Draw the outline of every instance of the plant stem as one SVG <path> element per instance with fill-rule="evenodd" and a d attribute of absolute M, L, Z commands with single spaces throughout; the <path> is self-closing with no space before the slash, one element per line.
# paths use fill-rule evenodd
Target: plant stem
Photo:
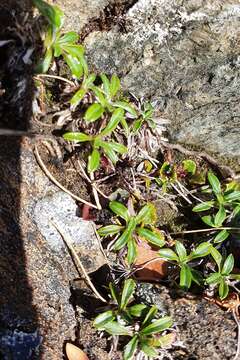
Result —
<path fill-rule="evenodd" d="M 38 80 L 40 80 L 39 78 L 43 77 L 55 79 L 66 82 L 66 83 L 70 84 L 70 85 L 75 87 L 75 86 L 74 82 L 71 81 L 67 79 L 60 76 L 53 75 L 47 74 L 38 74 L 38 75 L 34 77 Z"/>
<path fill-rule="evenodd" d="M 189 230 L 183 231 L 172 233 L 169 234 L 172 235 L 176 235 L 185 234 L 196 233 L 207 232 L 223 230 L 227 230 L 236 232 L 240 232 L 240 227 L 217 227 L 215 228 L 200 229 L 194 230 Z"/>

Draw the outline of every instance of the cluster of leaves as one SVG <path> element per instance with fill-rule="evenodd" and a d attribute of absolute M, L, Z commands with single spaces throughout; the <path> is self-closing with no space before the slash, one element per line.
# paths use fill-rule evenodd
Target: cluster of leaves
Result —
<path fill-rule="evenodd" d="M 77 33 L 72 31 L 66 33 L 62 33 L 62 29 L 64 22 L 64 13 L 59 7 L 50 5 L 42 0 L 33 0 L 34 5 L 36 6 L 40 13 L 44 16 L 48 23 L 47 29 L 45 33 L 44 44 L 45 53 L 43 61 L 38 65 L 37 71 L 43 73 L 47 72 L 51 64 L 54 57 L 58 57 L 62 56 L 69 67 L 73 76 L 77 79 L 81 78 L 83 74 L 87 76 L 88 72 L 87 64 L 84 55 L 84 46 L 77 44 L 79 37 Z"/>
<path fill-rule="evenodd" d="M 172 188 L 172 184 L 173 184 L 183 176 L 183 177 L 188 179 L 191 182 L 197 183 L 199 180 L 199 175 L 197 172 L 197 166 L 194 161 L 189 159 L 184 159 L 178 167 L 176 164 L 165 161 L 157 172 L 157 176 L 155 173 L 154 175 L 154 179 L 157 184 L 161 186 L 163 193 L 167 192 L 167 190 Z M 151 173 L 153 169 L 151 162 L 147 161 L 145 163 L 144 169 L 147 174 Z M 148 188 L 151 182 L 146 176 L 146 185 Z M 181 176 L 177 173 L 181 172 Z M 155 169 L 154 172 L 156 173 Z"/>
<path fill-rule="evenodd" d="M 107 158 L 115 165 L 118 160 L 118 154 L 123 154 L 127 152 L 127 148 L 123 144 L 110 140 L 105 140 L 105 137 L 111 134 L 112 131 L 116 128 L 123 117 L 123 113 L 122 109 L 117 108 L 119 109 L 115 109 L 108 123 L 104 129 L 100 133 L 95 135 L 91 135 L 81 132 L 69 132 L 63 135 L 65 140 L 77 142 L 87 142 L 91 144 L 92 150 L 88 158 L 88 164 L 87 168 L 89 173 L 96 171 L 100 166 L 100 160 L 101 156 L 100 149 L 104 153 Z M 91 110 L 89 107 L 85 116 L 85 121 L 94 121 L 90 119 L 97 117 L 96 112 L 92 106 Z"/>
<path fill-rule="evenodd" d="M 124 283 L 121 293 L 119 293 L 114 285 L 110 283 L 109 287 L 114 304 L 111 310 L 108 310 L 98 315 L 94 321 L 94 326 L 99 330 L 103 330 L 113 336 L 118 335 L 132 338 L 125 346 L 123 356 L 124 360 L 130 360 L 137 352 L 141 351 L 147 356 L 152 358 L 158 356 L 158 349 L 171 343 L 171 334 L 167 334 L 161 335 L 162 332 L 172 327 L 172 322 L 171 317 L 168 316 L 157 318 L 158 310 L 156 306 L 149 307 L 144 304 L 137 304 L 131 305 L 131 301 L 135 290 L 136 284 L 132 279 L 127 279 Z"/>
<path fill-rule="evenodd" d="M 122 95 L 120 80 L 115 74 L 110 78 L 104 74 L 98 76 L 89 72 L 88 65 L 84 56 L 84 47 L 78 43 L 79 38 L 77 33 L 71 31 L 66 33 L 62 32 L 64 13 L 56 6 L 52 6 L 41 0 L 33 0 L 34 4 L 47 21 L 47 27 L 44 40 L 45 57 L 38 68 L 38 72 L 47 72 L 54 58 L 62 57 L 70 69 L 73 78 L 77 79 L 78 89 L 70 100 L 71 110 L 75 111 L 79 109 L 83 114 L 84 126 L 77 132 L 69 132 L 63 135 L 64 140 L 87 144 L 90 149 L 88 156 L 87 171 L 91 174 L 101 167 L 101 156 L 105 156 L 114 165 L 119 161 L 119 156 L 127 153 L 128 149 L 124 144 L 125 136 L 134 135 L 145 125 L 155 130 L 154 107 L 149 103 L 134 104 Z M 209 286 L 214 289 L 218 289 L 220 299 L 226 298 L 229 292 L 229 286 L 235 286 L 236 282 L 240 281 L 240 275 L 233 273 L 234 263 L 234 255 L 223 256 L 220 252 L 222 244 L 230 235 L 228 229 L 221 228 L 214 238 L 215 247 L 210 242 L 204 241 L 190 251 L 181 241 L 175 241 L 175 248 L 167 247 L 163 233 L 155 227 L 156 219 L 156 210 L 152 204 L 148 203 L 136 213 L 132 207 L 127 208 L 124 204 L 113 200 L 108 206 L 116 216 L 114 224 L 101 227 L 98 232 L 101 237 L 114 236 L 114 251 L 127 248 L 127 262 L 130 266 L 137 258 L 137 245 L 139 241 L 145 241 L 160 248 L 158 253 L 159 257 L 175 265 L 179 270 L 179 285 L 184 289 L 189 289 L 193 282 L 199 286 Z M 143 304 L 130 304 L 136 285 L 133 279 L 124 281 L 122 292 L 118 292 L 113 284 L 109 285 L 112 299 L 115 303 L 111 309 L 102 313 L 95 319 L 94 324 L 97 329 L 103 330 L 112 335 L 123 335 L 131 338 L 125 347 L 124 354 L 124 360 L 131 359 L 137 351 L 142 351 L 146 356 L 155 357 L 158 353 L 157 349 L 169 342 L 169 335 L 158 335 L 173 325 L 170 317 L 157 318 L 157 310 L 155 306 L 149 307 Z M 216 229 L 232 224 L 240 212 L 240 186 L 234 182 L 222 185 L 220 181 L 212 171 L 198 171 L 196 163 L 192 160 L 186 159 L 178 165 L 165 161 L 154 178 L 165 192 L 186 176 L 189 184 L 205 184 L 206 174 L 209 184 L 202 194 L 203 200 L 191 209 L 197 213 L 208 212 L 200 218 L 206 225 Z M 151 173 L 152 167 L 150 162 L 146 162 L 146 174 Z M 86 105 L 84 99 L 91 98 L 90 104 Z M 115 136 L 117 130 L 121 133 L 120 137 Z"/>
<path fill-rule="evenodd" d="M 221 227 L 229 221 L 235 218 L 240 212 L 240 196 L 239 185 L 235 182 L 230 183 L 223 187 L 220 182 L 216 175 L 209 171 L 207 175 L 208 180 L 210 187 L 210 189 L 205 190 L 210 196 L 212 200 L 204 201 L 196 205 L 193 209 L 194 212 L 204 212 L 210 210 L 210 214 L 201 217 L 202 221 L 209 226 L 215 228 Z M 214 240 L 215 243 L 220 243 L 227 239 L 229 235 L 229 232 L 223 228 L 216 236 Z"/>
<path fill-rule="evenodd" d="M 208 242 L 203 242 L 187 255 L 187 251 L 184 245 L 180 241 L 176 241 L 175 246 L 175 251 L 169 248 L 163 248 L 158 251 L 160 257 L 177 265 L 180 269 L 179 279 L 180 279 L 179 286 L 185 289 L 189 289 L 193 281 L 200 286 L 204 284 L 218 286 L 219 297 L 222 299 L 226 298 L 229 292 L 229 284 L 231 287 L 231 280 L 240 281 L 240 274 L 233 274 L 232 271 L 234 267 L 234 258 L 231 253 L 225 260 L 218 250 L 213 245 Z M 211 255 L 217 266 L 217 270 L 207 276 L 205 280 L 200 272 L 194 269 L 194 259 L 202 259 L 206 256 Z"/>
<path fill-rule="evenodd" d="M 109 205 L 110 209 L 119 217 L 118 222 L 120 224 L 115 224 L 109 225 L 102 227 L 98 230 L 99 235 L 103 237 L 111 235 L 111 236 L 115 235 L 115 239 L 114 250 L 118 251 L 127 245 L 127 260 L 128 264 L 132 264 L 135 260 L 137 255 L 137 244 L 138 238 L 142 239 L 156 246 L 160 247 L 164 246 L 165 242 L 163 233 L 157 229 L 154 225 L 156 218 L 156 210 L 153 204 L 149 203 L 142 207 L 137 214 L 131 214 L 127 207 L 121 203 L 116 201 L 112 201 Z"/>

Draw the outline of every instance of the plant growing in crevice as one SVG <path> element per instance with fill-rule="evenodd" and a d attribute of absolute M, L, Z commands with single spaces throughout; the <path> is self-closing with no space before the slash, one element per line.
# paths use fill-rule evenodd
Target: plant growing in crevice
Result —
<path fill-rule="evenodd" d="M 114 285 L 110 283 L 109 287 L 114 305 L 111 306 L 112 310 L 107 310 L 96 317 L 93 323 L 98 330 L 104 331 L 113 336 L 121 336 L 130 337 L 131 339 L 125 346 L 123 354 L 123 360 L 131 360 L 135 354 L 141 352 L 149 357 L 154 357 L 158 356 L 159 348 L 171 345 L 173 339 L 171 333 L 162 335 L 163 332 L 171 328 L 172 324 L 171 317 L 167 316 L 158 318 L 158 310 L 156 306 L 149 307 L 143 304 L 137 304 L 131 305 L 132 298 L 135 291 L 136 284 L 131 278 L 125 281 L 121 294 L 119 293 Z"/>
<path fill-rule="evenodd" d="M 179 241 L 175 241 L 175 251 L 169 248 L 164 248 L 160 249 L 158 253 L 161 258 L 170 262 L 177 265 L 180 269 L 179 280 L 179 286 L 185 289 L 189 289 L 194 281 L 199 286 L 203 281 L 201 273 L 193 268 L 195 259 L 203 258 L 211 253 L 212 246 L 209 242 L 204 242 L 199 245 L 187 255 L 187 250 L 183 244 Z"/>
<path fill-rule="evenodd" d="M 83 75 L 88 76 L 88 67 L 84 55 L 84 46 L 77 44 L 79 37 L 77 33 L 72 31 L 66 33 L 62 33 L 62 29 L 64 22 L 64 14 L 62 10 L 57 6 L 51 5 L 42 0 L 33 0 L 34 4 L 42 15 L 47 19 L 48 23 L 47 29 L 45 33 L 44 42 L 44 48 L 45 52 L 43 61 L 39 64 L 37 68 L 37 72 L 43 73 L 47 72 L 51 64 L 54 57 L 62 56 L 69 67 L 73 76 L 79 80 Z"/>
<path fill-rule="evenodd" d="M 221 254 L 216 248 L 212 247 L 211 252 L 211 254 L 214 260 L 217 265 L 217 271 L 208 276 L 205 280 L 206 284 L 211 286 L 212 287 L 218 287 L 218 293 L 221 300 L 225 299 L 228 296 L 229 292 L 229 286 L 235 286 L 235 283 L 240 281 L 240 274 L 236 274 L 232 273 L 234 266 L 234 258 L 232 254 L 229 254 L 227 258 L 224 260 L 223 256 Z"/>
<path fill-rule="evenodd" d="M 87 142 L 91 144 L 92 150 L 91 154 L 88 157 L 88 163 L 87 168 L 89 173 L 96 171 L 100 166 L 101 151 L 108 157 L 114 165 L 119 159 L 117 154 L 124 154 L 127 152 L 127 148 L 123 144 L 110 140 L 104 139 L 111 134 L 118 125 L 123 117 L 123 113 L 122 109 L 115 109 L 108 123 L 104 129 L 100 133 L 95 135 L 91 135 L 81 132 L 69 132 L 64 134 L 63 137 L 66 140 L 72 141 L 78 143 L 78 142 L 83 143 Z M 96 109 L 89 107 L 85 115 L 85 121 L 90 122 L 95 121 L 98 114 Z"/>
<path fill-rule="evenodd" d="M 240 191 L 236 189 L 238 184 L 234 183 L 225 186 L 225 191 L 216 175 L 210 170 L 207 175 L 210 186 L 208 193 L 210 189 L 211 196 L 213 195 L 213 199 L 199 203 L 192 209 L 194 212 L 198 212 L 211 211 L 211 214 L 207 215 L 201 217 L 202 221 L 209 226 L 215 228 L 222 227 L 224 223 L 232 219 L 240 213 Z M 215 243 L 219 243 L 222 242 L 228 238 L 229 234 L 228 230 L 222 229 L 216 236 L 214 240 Z M 217 212 L 214 210 L 217 209 Z"/>
<path fill-rule="evenodd" d="M 156 220 L 156 210 L 153 204 L 147 204 L 141 208 L 139 212 L 132 214 L 125 205 L 121 203 L 116 201 L 111 201 L 109 206 L 113 213 L 118 216 L 117 220 L 118 224 L 107 225 L 103 227 L 98 230 L 99 235 L 103 237 L 115 235 L 115 242 L 113 248 L 116 252 L 126 246 L 127 248 L 127 260 L 128 264 L 132 264 L 135 260 L 137 256 L 137 242 L 139 238 L 144 240 L 155 246 L 162 247 L 165 243 L 164 236 L 162 232 L 157 229 L 154 225 Z"/>

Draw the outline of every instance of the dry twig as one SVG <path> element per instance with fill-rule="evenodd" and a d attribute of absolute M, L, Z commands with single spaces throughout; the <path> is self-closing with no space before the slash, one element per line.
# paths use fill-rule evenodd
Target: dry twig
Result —
<path fill-rule="evenodd" d="M 64 233 L 64 232 L 59 225 L 58 225 L 52 221 L 49 222 L 54 226 L 61 236 L 65 244 L 69 250 L 74 260 L 74 261 L 76 268 L 80 275 L 81 276 L 83 275 L 85 279 L 89 286 L 97 297 L 97 298 L 106 303 L 107 301 L 102 297 L 93 284 L 84 267 L 80 259 L 72 245 L 71 246 L 72 241 L 69 235 Z"/>

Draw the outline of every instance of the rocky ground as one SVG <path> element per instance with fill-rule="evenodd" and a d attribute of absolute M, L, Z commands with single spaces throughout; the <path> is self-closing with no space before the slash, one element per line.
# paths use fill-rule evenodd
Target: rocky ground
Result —
<path fill-rule="evenodd" d="M 223 162 L 239 170 L 239 55 L 239 25 L 240 6 L 237 1 L 222 1 L 110 0 L 88 1 L 56 0 L 66 14 L 66 29 L 78 31 L 86 47 L 88 60 L 94 70 L 108 74 L 117 73 L 121 78 L 124 88 L 135 94 L 155 101 L 162 118 L 168 121 L 167 138 L 195 149 L 207 150 Z M 95 301 L 79 280 L 79 275 L 61 238 L 49 220 L 57 223 L 70 235 L 89 274 L 105 266 L 105 261 L 94 232 L 94 223 L 80 219 L 76 202 L 49 181 L 37 163 L 33 151 L 36 138 L 12 136 L 1 136 L 0 149 L 0 215 L 0 271 L 0 354 L 3 359 L 24 360 L 30 359 L 57 360 L 64 358 L 63 351 L 66 340 L 74 341 L 84 349 L 92 359 L 103 360 L 108 358 L 109 344 L 93 330 L 83 316 L 86 305 L 95 308 Z M 34 45 L 34 26 L 30 1 L 17 2 L 13 0 L 0 3 L 0 41 L 11 40 L 1 47 L 4 56 L 1 60 L 0 81 L 0 131 L 4 128 L 27 131 L 36 128 L 32 113 L 32 101 L 34 94 L 32 52 Z M 149 302 L 165 306 L 176 322 L 179 341 L 172 352 L 173 359 L 225 360 L 233 358 L 236 351 L 236 325 L 231 315 L 204 300 L 196 298 L 190 299 L 173 296 L 163 285 L 141 284 L 139 290 L 139 297 L 150 294 Z M 96 275 L 98 280 L 103 277 L 104 272 Z M 120 354 L 116 352 L 114 359 L 121 359 Z"/>

